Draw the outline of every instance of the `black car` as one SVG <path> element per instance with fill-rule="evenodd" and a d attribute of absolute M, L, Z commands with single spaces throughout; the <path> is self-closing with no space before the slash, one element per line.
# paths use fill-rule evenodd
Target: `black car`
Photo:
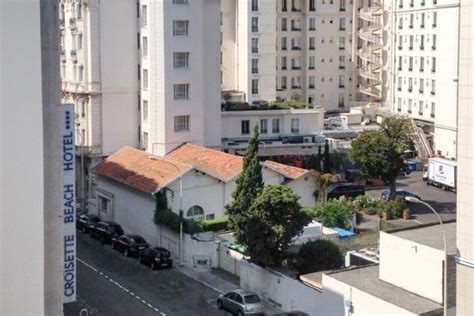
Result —
<path fill-rule="evenodd" d="M 84 232 L 84 233 L 91 232 L 89 231 L 99 223 L 101 219 L 97 216 L 95 215 L 81 214 L 77 220 L 76 218 L 76 228 Z"/>
<path fill-rule="evenodd" d="M 110 221 L 103 221 L 98 223 L 96 223 L 98 224 L 91 228 L 90 233 L 91 236 L 98 239 L 103 243 L 107 243 L 111 242 L 112 238 L 120 236 L 124 234 L 124 232 L 120 225 L 114 222 Z"/>
<path fill-rule="evenodd" d="M 155 269 L 159 267 L 172 267 L 173 262 L 171 257 L 171 253 L 167 249 L 159 247 L 156 247 L 147 249 L 140 253 L 139 258 L 139 262 L 146 265 L 151 267 L 151 269 Z"/>
<path fill-rule="evenodd" d="M 126 256 L 134 255 L 138 255 L 144 250 L 149 248 L 149 245 L 144 238 L 138 235 L 123 235 L 121 236 L 112 238 L 111 246 L 112 248 L 121 252 Z"/>
<path fill-rule="evenodd" d="M 327 190 L 327 198 L 330 199 L 337 199 L 341 197 L 341 196 L 345 196 L 347 198 L 354 198 L 360 195 L 364 195 L 365 194 L 365 190 L 364 186 L 352 183 L 336 183 L 331 185 L 330 185 Z"/>

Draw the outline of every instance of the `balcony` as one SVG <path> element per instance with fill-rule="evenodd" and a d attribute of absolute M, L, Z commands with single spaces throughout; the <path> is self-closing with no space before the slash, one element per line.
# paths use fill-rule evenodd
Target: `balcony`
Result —
<path fill-rule="evenodd" d="M 301 31 L 301 27 L 293 26 L 291 27 L 291 31 Z"/>
<path fill-rule="evenodd" d="M 301 89 L 301 86 L 296 85 L 292 85 L 291 88 L 294 89 Z"/>
<path fill-rule="evenodd" d="M 419 92 L 420 94 L 424 94 L 424 90 L 420 89 Z"/>
<path fill-rule="evenodd" d="M 412 93 L 413 89 L 412 88 L 408 88 L 408 92 Z"/>
<path fill-rule="evenodd" d="M 61 49 L 60 52 L 60 56 L 61 62 L 66 62 L 66 54 L 64 49 Z"/>
<path fill-rule="evenodd" d="M 300 51 L 301 49 L 301 47 L 293 46 L 291 49 L 295 51 Z"/>
<path fill-rule="evenodd" d="M 69 25 L 71 29 L 75 29 L 76 27 L 76 19 L 74 18 L 70 18 L 69 21 Z"/>
<path fill-rule="evenodd" d="M 345 50 L 345 47 L 341 46 L 340 45 L 339 50 Z"/>
<path fill-rule="evenodd" d="M 282 85 L 281 88 L 282 90 L 286 90 L 287 88 L 287 86 L 286 85 Z"/>
<path fill-rule="evenodd" d="M 344 70 L 345 68 L 345 66 L 341 65 L 338 67 L 340 70 Z"/>
<path fill-rule="evenodd" d="M 435 118 L 435 113 L 431 113 L 430 116 L 431 118 Z"/>
<path fill-rule="evenodd" d="M 308 88 L 310 89 L 314 89 L 315 87 L 315 85 L 313 84 L 309 84 Z"/>
<path fill-rule="evenodd" d="M 339 84 L 338 87 L 341 88 L 345 88 L 345 85 L 343 84 Z"/>
<path fill-rule="evenodd" d="M 423 112 L 422 111 L 420 112 L 419 110 L 418 114 L 419 116 L 423 116 Z"/>
<path fill-rule="evenodd" d="M 434 96 L 435 95 L 435 91 L 431 91 L 431 95 Z"/>
<path fill-rule="evenodd" d="M 294 70 L 301 70 L 301 66 L 292 66 L 291 69 Z"/>

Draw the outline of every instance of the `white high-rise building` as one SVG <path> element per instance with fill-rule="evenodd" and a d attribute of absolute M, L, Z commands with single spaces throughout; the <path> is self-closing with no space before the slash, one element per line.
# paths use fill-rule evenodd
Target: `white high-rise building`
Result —
<path fill-rule="evenodd" d="M 391 88 L 391 94 L 387 96 L 386 103 L 390 104 L 394 112 L 406 114 L 415 119 L 418 126 L 422 127 L 425 133 L 434 136 L 432 145 L 435 154 L 456 159 L 457 111 L 458 47 L 458 26 L 459 0 L 446 0 L 406 1 L 398 0 L 392 3 L 391 28 L 393 48 L 391 52 L 391 70 L 387 75 Z"/>
<path fill-rule="evenodd" d="M 185 0 L 162 1 L 141 0 L 139 4 L 140 26 L 140 70 L 141 86 L 140 90 L 141 124 L 141 147 L 154 155 L 164 155 L 183 143 L 187 142 L 210 147 L 220 147 L 220 91 L 219 68 L 219 20 L 220 0 L 189 1 Z"/>
<path fill-rule="evenodd" d="M 460 0 L 460 28 L 459 73 L 458 126 L 458 176 L 457 211 L 457 245 L 458 253 L 457 278 L 457 315 L 474 315 L 474 204 L 472 196 L 474 188 L 474 74 L 474 0 Z"/>
<path fill-rule="evenodd" d="M 458 45 L 457 47 L 459 0 L 426 0 L 422 1 L 408 0 L 356 0 L 353 13 L 357 17 L 354 32 L 358 39 L 355 43 L 354 51 L 357 55 L 358 83 L 360 94 L 356 95 L 358 102 L 386 107 L 395 113 L 412 118 L 419 129 L 426 134 L 428 140 L 423 136 L 428 147 L 428 141 L 434 150 L 434 154 L 456 159 L 457 107 L 457 77 Z"/>
<path fill-rule="evenodd" d="M 354 98 L 353 83 L 354 71 L 352 60 L 352 1 L 348 0 L 326 1 L 306 0 L 236 0 L 234 1 L 222 1 L 222 85 L 223 95 L 237 91 L 242 92 L 246 102 L 281 99 L 290 100 L 298 100 L 321 106 L 327 110 L 347 110 Z"/>

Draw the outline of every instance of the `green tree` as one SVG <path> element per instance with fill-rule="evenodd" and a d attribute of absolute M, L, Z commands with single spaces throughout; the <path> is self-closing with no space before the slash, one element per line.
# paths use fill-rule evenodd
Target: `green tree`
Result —
<path fill-rule="evenodd" d="M 333 199 L 325 203 L 317 203 L 314 207 L 310 208 L 306 208 L 305 211 L 309 216 L 320 221 L 327 227 L 338 227 L 346 229 L 352 229 L 352 219 L 354 208 L 347 199 L 343 199 L 337 200 Z"/>
<path fill-rule="evenodd" d="M 254 201 L 263 188 L 262 168 L 258 159 L 258 139 L 259 135 L 258 130 L 258 126 L 256 126 L 252 137 L 250 138 L 243 164 L 243 171 L 236 181 L 236 188 L 232 195 L 233 200 L 226 207 L 227 214 L 229 215 L 229 220 L 230 228 L 234 230 L 234 235 L 238 243 L 246 243 L 246 235 L 242 229 L 248 212 Z"/>
<path fill-rule="evenodd" d="M 298 201 L 299 197 L 293 192 L 291 188 L 279 185 L 271 185 L 265 187 L 254 202 L 245 221 L 244 229 L 247 236 L 247 241 L 246 245 L 252 261 L 264 266 L 275 266 L 280 265 L 287 256 L 286 251 L 291 242 L 292 238 L 296 236 L 302 232 L 303 228 L 310 220 L 309 216 L 301 211 L 301 207 Z"/>
<path fill-rule="evenodd" d="M 367 179 L 372 178 L 376 178 L 388 182 L 390 187 L 391 197 L 394 198 L 396 190 L 396 179 L 402 169 L 406 171 L 406 166 L 403 160 L 402 156 L 405 151 L 414 147 L 410 137 L 412 131 L 412 127 L 408 120 L 403 118 L 389 117 L 382 122 L 380 130 L 364 131 L 352 142 L 351 157 L 360 167 L 362 173 Z"/>
<path fill-rule="evenodd" d="M 338 246 L 330 240 L 321 239 L 306 243 L 301 248 L 298 254 L 294 265 L 296 269 L 300 274 L 304 274 L 327 270 L 340 268 L 343 263 L 343 256 Z"/>
<path fill-rule="evenodd" d="M 326 173 L 331 173 L 331 168 L 330 153 L 329 146 L 329 142 L 326 138 L 324 149 L 325 149 L 324 153 L 323 166 L 323 172 Z"/>

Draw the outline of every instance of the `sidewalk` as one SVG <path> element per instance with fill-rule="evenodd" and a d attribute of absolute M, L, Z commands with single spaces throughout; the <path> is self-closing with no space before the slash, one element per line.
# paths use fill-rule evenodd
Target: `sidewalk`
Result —
<path fill-rule="evenodd" d="M 228 272 L 221 269 L 194 268 L 185 265 L 181 266 L 177 265 L 174 267 L 180 272 L 192 279 L 214 290 L 220 294 L 228 292 L 236 289 L 240 287 L 240 279 Z M 265 308 L 265 315 L 283 315 L 281 311 L 267 302 L 264 302 Z"/>
<path fill-rule="evenodd" d="M 180 272 L 187 276 L 220 293 L 224 293 L 239 288 L 240 282 L 239 278 L 219 269 L 211 269 L 211 270 L 204 268 L 193 268 L 185 265 L 183 266 L 176 265 L 175 268 Z"/>

